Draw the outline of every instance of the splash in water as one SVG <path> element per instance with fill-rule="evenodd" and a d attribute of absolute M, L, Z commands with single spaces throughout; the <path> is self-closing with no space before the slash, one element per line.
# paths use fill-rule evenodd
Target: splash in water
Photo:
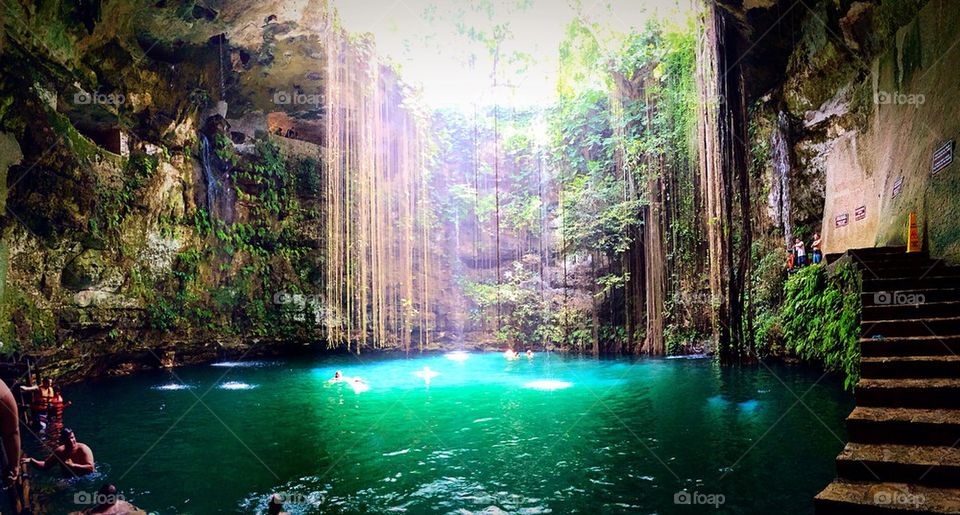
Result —
<path fill-rule="evenodd" d="M 416 376 L 422 378 L 428 385 L 432 378 L 441 374 L 437 372 L 432 370 L 427 366 L 423 366 L 425 367 L 421 370 L 412 373 Z"/>
<path fill-rule="evenodd" d="M 258 367 L 266 365 L 261 361 L 227 361 L 223 362 L 212 363 L 211 366 L 218 367 Z"/>
<path fill-rule="evenodd" d="M 470 355 L 464 351 L 455 351 L 444 354 L 445 358 L 453 361 L 460 362 L 464 362 L 469 359 Z"/>
<path fill-rule="evenodd" d="M 174 391 L 190 389 L 194 388 L 194 386 L 185 384 L 177 383 L 170 383 L 167 384 L 155 386 L 152 388 L 156 390 L 169 391 Z"/>
<path fill-rule="evenodd" d="M 253 389 L 257 387 L 257 385 L 252 385 L 247 383 L 236 381 L 230 381 L 224 383 L 219 386 L 220 389 L 229 390 L 248 390 Z"/>
<path fill-rule="evenodd" d="M 528 382 L 523 386 L 526 388 L 541 390 L 549 390 L 549 391 L 571 387 L 572 383 L 564 381 L 554 380 L 538 380 L 536 381 Z"/>

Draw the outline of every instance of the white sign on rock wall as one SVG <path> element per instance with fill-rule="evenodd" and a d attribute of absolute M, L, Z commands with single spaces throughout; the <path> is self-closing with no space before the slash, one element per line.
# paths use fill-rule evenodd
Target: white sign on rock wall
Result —
<path fill-rule="evenodd" d="M 931 174 L 935 175 L 950 165 L 953 161 L 955 142 L 954 140 L 949 140 L 938 147 L 933 154 Z"/>

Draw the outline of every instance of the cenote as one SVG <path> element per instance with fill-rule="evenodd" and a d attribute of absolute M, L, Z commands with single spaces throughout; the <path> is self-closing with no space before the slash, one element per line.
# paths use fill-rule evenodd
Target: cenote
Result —
<path fill-rule="evenodd" d="M 500 353 L 469 353 L 408 359 L 373 356 L 219 363 L 94 381 L 66 389 L 74 404 L 66 413 L 79 438 L 94 448 L 100 473 L 89 484 L 124 483 L 128 501 L 160 513 L 250 513 L 264 509 L 270 493 L 285 492 L 290 513 L 387 512 L 464 513 L 498 509 L 518 513 L 686 513 L 689 507 L 673 503 L 676 492 L 724 495 L 716 513 L 812 513 L 811 497 L 834 476 L 833 461 L 846 436 L 841 422 L 853 404 L 835 378 L 801 366 L 723 367 L 708 359 L 595 359 L 546 354 L 507 362 Z M 358 394 L 347 384 L 328 384 L 335 371 L 364 378 L 371 388 Z M 80 483 L 53 495 L 53 504 L 68 510 Z M 426 366 L 438 373 L 428 383 L 415 373 Z"/>
<path fill-rule="evenodd" d="M 850 514 L 960 513 L 960 160 L 955 158 L 960 132 L 960 0 L 3 0 L 0 9 L 0 460 L 0 514 L 433 513 Z"/>

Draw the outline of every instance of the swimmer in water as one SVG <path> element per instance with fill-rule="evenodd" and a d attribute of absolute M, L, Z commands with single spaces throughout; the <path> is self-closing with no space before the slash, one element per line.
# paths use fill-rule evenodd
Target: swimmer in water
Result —
<path fill-rule="evenodd" d="M 510 348 L 508 348 L 504 353 L 504 357 L 508 360 L 512 360 L 520 358 L 519 357 L 519 353 Z"/>
<path fill-rule="evenodd" d="M 526 357 L 529 359 L 532 359 L 534 355 L 532 350 L 531 349 L 527 349 L 526 353 Z"/>
<path fill-rule="evenodd" d="M 337 370 L 334 375 L 333 379 L 328 380 L 328 383 L 335 383 L 340 382 L 345 380 L 347 379 L 343 376 L 341 371 Z"/>
<path fill-rule="evenodd" d="M 65 472 L 75 476 L 85 475 L 94 472 L 95 468 L 93 453 L 89 446 L 77 441 L 73 431 L 68 428 L 62 428 L 60 439 L 61 445 L 53 450 L 52 454 L 43 461 L 28 457 L 23 457 L 23 463 L 32 465 L 43 470 L 49 469 L 59 465 Z"/>

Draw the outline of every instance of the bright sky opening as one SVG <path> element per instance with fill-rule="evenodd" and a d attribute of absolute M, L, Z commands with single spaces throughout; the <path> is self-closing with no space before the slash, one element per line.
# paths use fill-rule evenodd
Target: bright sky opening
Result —
<path fill-rule="evenodd" d="M 469 2 L 428 0 L 333 0 L 346 29 L 352 33 L 369 33 L 374 36 L 379 54 L 398 66 L 405 81 L 422 89 L 422 100 L 433 108 L 493 104 L 523 106 L 550 105 L 556 98 L 559 48 L 569 23 L 577 17 L 598 27 L 597 37 L 608 50 L 617 47 L 625 35 L 642 28 L 649 18 L 658 18 L 672 24 L 684 21 L 692 4 L 684 0 L 653 0 L 644 2 L 633 0 L 486 0 Z M 499 59 L 494 58 L 500 40 Z M 496 87 L 493 79 L 496 60 Z"/>

